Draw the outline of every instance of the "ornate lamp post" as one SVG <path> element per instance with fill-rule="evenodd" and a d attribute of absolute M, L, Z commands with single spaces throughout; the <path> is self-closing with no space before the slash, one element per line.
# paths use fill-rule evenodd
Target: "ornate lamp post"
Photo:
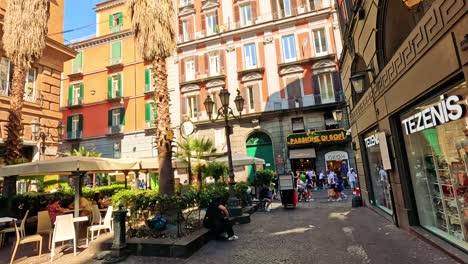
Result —
<path fill-rule="evenodd" d="M 214 122 L 221 117 L 224 119 L 225 131 L 226 142 L 227 146 L 228 162 L 229 178 L 229 190 L 228 209 L 231 216 L 238 216 L 242 214 L 242 208 L 241 210 L 239 199 L 236 197 L 234 192 L 235 178 L 232 159 L 230 136 L 232 133 L 232 128 L 229 124 L 229 118 L 240 119 L 243 110 L 244 104 L 244 98 L 240 95 L 240 91 L 237 89 L 237 95 L 234 100 L 235 106 L 240 115 L 236 116 L 233 111 L 233 110 L 229 105 L 229 101 L 230 93 L 224 88 L 220 91 L 219 95 L 222 106 L 216 110 L 217 114 L 216 118 L 212 118 L 214 103 L 209 94 L 204 102 L 204 105 L 210 121 Z"/>
<path fill-rule="evenodd" d="M 40 139 L 40 147 L 41 153 L 45 158 L 46 143 L 46 139 L 51 135 L 41 130 L 41 126 L 38 119 L 34 119 L 31 124 L 33 137 L 35 141 L 36 140 Z M 64 129 L 62 122 L 60 121 L 57 127 L 58 137 L 59 137 L 58 141 L 59 141 L 63 134 L 63 127 Z"/>

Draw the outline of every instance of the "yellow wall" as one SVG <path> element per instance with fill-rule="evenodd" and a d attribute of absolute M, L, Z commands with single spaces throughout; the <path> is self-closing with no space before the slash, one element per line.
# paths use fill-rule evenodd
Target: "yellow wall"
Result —
<path fill-rule="evenodd" d="M 122 30 L 125 30 L 130 28 L 131 27 L 130 22 L 125 4 L 124 2 L 123 4 L 109 8 L 104 9 L 97 12 L 97 17 L 99 22 L 98 27 L 97 37 L 106 35 L 111 34 L 111 31 L 109 27 L 109 16 L 116 13 L 121 12 L 123 12 L 123 21 Z"/>

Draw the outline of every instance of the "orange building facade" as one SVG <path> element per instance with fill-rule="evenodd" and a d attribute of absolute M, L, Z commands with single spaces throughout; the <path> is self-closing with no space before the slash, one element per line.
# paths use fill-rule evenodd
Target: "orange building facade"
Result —
<path fill-rule="evenodd" d="M 36 119 L 41 125 L 41 130 L 47 134 L 45 152 L 42 158 L 53 158 L 57 153 L 59 138 L 57 128 L 62 118 L 60 111 L 60 95 L 61 77 L 64 62 L 71 59 L 75 56 L 75 51 L 64 45 L 62 32 L 63 28 L 64 0 L 59 0 L 50 2 L 50 16 L 48 24 L 48 37 L 46 41 L 46 46 L 42 58 L 34 64 L 28 71 L 25 83 L 25 91 L 23 113 L 24 134 L 23 135 L 23 156 L 30 160 L 36 160 L 41 158 L 38 141 L 32 134 L 31 123 Z M 8 110 L 10 107 L 10 100 L 13 70 L 13 64 L 6 56 L 4 51 L 0 49 L 0 159 L 4 154 L 7 135 L 6 125 L 8 121 Z M 0 3 L 0 38 L 3 33 L 3 20 L 6 10 L 7 1 L 3 0 Z"/>

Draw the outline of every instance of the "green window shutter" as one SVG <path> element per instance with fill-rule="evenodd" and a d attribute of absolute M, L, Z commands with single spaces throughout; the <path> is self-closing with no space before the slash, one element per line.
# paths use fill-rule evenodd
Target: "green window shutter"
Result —
<path fill-rule="evenodd" d="M 145 119 L 146 121 L 150 121 L 151 119 L 151 112 L 150 114 L 151 109 L 151 105 L 150 103 L 146 103 L 145 106 Z"/>
<path fill-rule="evenodd" d="M 112 114 L 113 110 L 108 110 L 108 127 L 112 127 Z"/>
<path fill-rule="evenodd" d="M 118 14 L 119 21 L 119 25 L 122 25 L 123 23 L 123 14 L 124 13 L 120 12 Z"/>
<path fill-rule="evenodd" d="M 79 135 L 81 135 L 83 130 L 83 115 L 81 114 L 79 114 L 79 118 L 78 127 Z"/>
<path fill-rule="evenodd" d="M 68 104 L 70 107 L 73 103 L 73 85 L 69 85 L 69 93 L 68 100 Z"/>
<path fill-rule="evenodd" d="M 156 111 L 155 107 L 155 103 L 153 102 L 150 103 L 151 107 L 151 112 L 152 120 L 156 120 L 157 115 L 155 111 Z"/>
<path fill-rule="evenodd" d="M 113 14 L 109 15 L 109 27 L 115 26 L 113 24 L 113 15 L 111 15 Z"/>
<path fill-rule="evenodd" d="M 72 116 L 68 116 L 67 119 L 67 138 L 70 138 L 71 137 L 72 127 Z"/>
<path fill-rule="evenodd" d="M 121 56 L 121 41 L 117 41 L 119 42 L 113 42 L 111 45 L 112 64 L 116 64 L 116 63 L 120 62 Z"/>
<path fill-rule="evenodd" d="M 150 69 L 148 68 L 146 69 L 145 70 L 145 91 L 151 91 L 150 78 Z"/>
<path fill-rule="evenodd" d="M 80 83 L 80 99 L 82 100 L 83 99 L 84 91 L 84 87 L 83 83 Z"/>
<path fill-rule="evenodd" d="M 112 77 L 108 77 L 108 98 L 112 98 Z"/>
<path fill-rule="evenodd" d="M 121 97 L 122 97 L 122 74 L 119 74 L 118 77 L 118 96 Z"/>
<path fill-rule="evenodd" d="M 120 108 L 120 123 L 121 125 L 125 125 L 125 108 Z"/>

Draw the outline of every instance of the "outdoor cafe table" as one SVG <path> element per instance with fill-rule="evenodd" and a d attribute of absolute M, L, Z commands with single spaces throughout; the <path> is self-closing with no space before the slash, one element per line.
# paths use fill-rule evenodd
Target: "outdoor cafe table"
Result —
<path fill-rule="evenodd" d="M 0 223 L 8 223 L 14 221 L 18 220 L 17 219 L 10 217 L 1 217 L 0 219 Z"/>

